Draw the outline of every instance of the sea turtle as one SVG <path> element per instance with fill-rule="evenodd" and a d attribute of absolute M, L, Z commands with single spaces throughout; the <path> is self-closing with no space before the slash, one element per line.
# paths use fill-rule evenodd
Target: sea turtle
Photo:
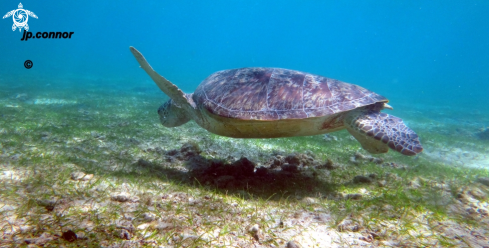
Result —
<path fill-rule="evenodd" d="M 405 155 L 415 155 L 423 150 L 417 134 L 405 125 L 400 118 L 380 112 L 384 108 L 392 108 L 387 104 L 388 100 L 382 96 L 359 86 L 320 76 L 288 69 L 256 67 L 225 70 L 216 72 L 207 77 L 192 94 L 185 94 L 176 86 L 153 70 L 141 53 L 133 47 L 129 48 L 141 66 L 163 92 L 171 98 L 158 109 L 161 123 L 167 127 L 179 126 L 191 120 L 210 132 L 224 136 L 238 138 L 271 138 L 316 135 L 347 129 L 361 144 L 364 149 L 374 154 L 387 152 L 389 147 Z"/>

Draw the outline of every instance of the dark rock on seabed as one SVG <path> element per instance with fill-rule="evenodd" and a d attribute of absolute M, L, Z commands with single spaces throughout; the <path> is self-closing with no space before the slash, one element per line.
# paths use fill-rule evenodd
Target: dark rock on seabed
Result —
<path fill-rule="evenodd" d="M 175 149 L 171 150 L 170 150 L 165 153 L 166 159 L 166 161 L 171 162 L 176 161 L 174 160 L 186 161 L 200 154 L 202 151 L 198 145 L 198 144 L 193 142 L 190 142 L 183 144 L 179 151 Z"/>
<path fill-rule="evenodd" d="M 360 176 L 355 176 L 353 180 L 354 183 L 365 183 L 369 184 L 373 182 L 372 178 L 366 176 L 358 175 Z"/>
<path fill-rule="evenodd" d="M 72 230 L 68 230 L 68 231 L 62 233 L 62 234 L 61 238 L 69 242 L 73 242 L 77 240 L 77 235 Z"/>

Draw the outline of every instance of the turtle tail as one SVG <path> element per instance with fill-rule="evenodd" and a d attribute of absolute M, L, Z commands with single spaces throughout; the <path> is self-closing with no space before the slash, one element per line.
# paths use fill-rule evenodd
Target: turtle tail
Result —
<path fill-rule="evenodd" d="M 423 148 L 416 133 L 404 124 L 404 122 L 400 118 L 373 110 L 368 110 L 360 112 L 352 112 L 344 120 L 345 125 L 350 133 L 361 143 L 363 148 L 372 153 L 378 153 L 387 152 L 387 147 L 409 156 L 415 155 L 423 151 Z"/>

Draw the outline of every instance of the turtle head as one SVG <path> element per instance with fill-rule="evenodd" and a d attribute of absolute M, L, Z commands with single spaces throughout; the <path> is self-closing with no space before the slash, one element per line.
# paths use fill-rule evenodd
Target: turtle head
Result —
<path fill-rule="evenodd" d="M 191 119 L 185 109 L 176 105 L 172 99 L 171 99 L 165 103 L 158 108 L 158 113 L 160 117 L 160 121 L 163 126 L 168 127 L 176 127 L 182 125 L 186 123 Z"/>

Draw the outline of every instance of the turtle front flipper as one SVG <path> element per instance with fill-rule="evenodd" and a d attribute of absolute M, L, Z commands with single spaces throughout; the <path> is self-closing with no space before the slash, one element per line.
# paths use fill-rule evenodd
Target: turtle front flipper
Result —
<path fill-rule="evenodd" d="M 361 143 L 362 147 L 371 153 L 384 153 L 388 151 L 388 147 L 405 155 L 411 156 L 422 152 L 423 148 L 416 133 L 404 124 L 404 122 L 400 118 L 373 110 L 367 110 L 365 111 L 354 111 L 348 114 L 344 121 L 344 123 L 348 131 Z"/>
<path fill-rule="evenodd" d="M 175 85 L 159 74 L 155 71 L 153 69 L 149 64 L 144 57 L 138 50 L 131 46 L 130 50 L 140 65 L 145 71 L 153 80 L 162 91 L 172 99 L 176 106 L 180 108 L 189 106 L 193 108 L 197 107 L 193 102 L 189 102 L 184 93 Z"/>

